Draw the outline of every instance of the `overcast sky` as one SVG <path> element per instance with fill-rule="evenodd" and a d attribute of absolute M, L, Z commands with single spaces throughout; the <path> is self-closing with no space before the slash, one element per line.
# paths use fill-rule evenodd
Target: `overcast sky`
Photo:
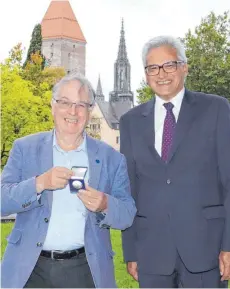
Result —
<path fill-rule="evenodd" d="M 141 53 L 144 43 L 154 36 L 165 34 L 172 35 L 178 37 L 183 37 L 190 27 L 194 31 L 194 27 L 200 24 L 202 18 L 206 17 L 212 10 L 217 14 L 221 14 L 225 11 L 230 10 L 230 0 L 70 0 L 71 5 L 85 37 L 87 42 L 86 55 L 86 75 L 96 89 L 98 74 L 100 73 L 103 91 L 107 100 L 109 92 L 113 90 L 114 70 L 113 72 L 114 63 L 117 57 L 118 47 L 120 35 L 121 22 L 122 16 L 124 19 L 125 37 L 128 56 L 131 66 L 131 87 L 133 92 L 136 92 L 144 75 L 141 59 Z M 0 0 L 0 9 L 1 13 L 0 18 L 1 35 L 0 56 L 0 61 L 6 58 L 11 48 L 17 43 L 22 42 L 23 46 L 28 49 L 29 44 L 34 26 L 41 21 L 49 5 L 50 0 L 6 0 L 8 1 Z"/>

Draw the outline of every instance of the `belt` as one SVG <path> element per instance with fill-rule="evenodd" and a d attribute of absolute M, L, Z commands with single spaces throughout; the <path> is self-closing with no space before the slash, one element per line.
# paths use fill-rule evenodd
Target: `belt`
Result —
<path fill-rule="evenodd" d="M 70 259 L 71 258 L 79 255 L 85 252 L 85 248 L 83 247 L 78 249 L 66 251 L 54 250 L 50 251 L 42 250 L 40 256 L 42 256 L 48 258 L 60 260 L 66 259 Z"/>

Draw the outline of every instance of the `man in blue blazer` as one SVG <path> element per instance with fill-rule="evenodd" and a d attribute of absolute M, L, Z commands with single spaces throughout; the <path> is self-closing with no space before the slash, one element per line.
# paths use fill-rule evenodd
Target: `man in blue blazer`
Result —
<path fill-rule="evenodd" d="M 131 225 L 136 212 L 134 201 L 130 194 L 130 185 L 124 156 L 106 144 L 88 136 L 85 131 L 94 102 L 94 93 L 90 84 L 86 79 L 72 75 L 64 77 L 61 81 L 54 86 L 51 104 L 55 127 L 53 131 L 40 133 L 24 137 L 15 141 L 7 163 L 2 173 L 2 215 L 17 214 L 15 225 L 8 239 L 8 243 L 2 264 L 2 287 L 7 288 L 53 288 L 57 287 L 62 288 L 116 287 L 113 263 L 113 253 L 111 245 L 109 228 L 123 230 Z M 87 168 L 84 180 L 86 188 L 72 194 L 68 183 L 75 173 L 70 169 L 74 166 Z"/>
<path fill-rule="evenodd" d="M 216 287 L 227 286 L 227 281 L 230 277 L 230 106 L 228 100 L 222 97 L 198 92 L 193 92 L 185 89 L 184 84 L 188 71 L 187 60 L 183 46 L 177 38 L 164 36 L 151 39 L 143 48 L 143 62 L 148 83 L 156 95 L 152 100 L 136 107 L 123 116 L 120 122 L 121 146 L 121 151 L 127 159 L 132 194 L 136 201 L 137 214 L 132 226 L 123 232 L 123 243 L 124 255 L 128 271 L 140 283 L 140 287 L 154 288 L 185 287 L 191 288 Z"/>

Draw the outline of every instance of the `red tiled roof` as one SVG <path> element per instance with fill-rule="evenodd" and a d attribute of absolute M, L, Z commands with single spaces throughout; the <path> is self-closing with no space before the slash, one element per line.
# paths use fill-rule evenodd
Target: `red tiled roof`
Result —
<path fill-rule="evenodd" d="M 68 0 L 52 0 L 43 19 L 41 24 L 42 30 L 42 39 L 59 38 L 66 38 L 75 40 L 86 43 L 86 41 L 79 24 L 75 16 L 71 6 Z"/>

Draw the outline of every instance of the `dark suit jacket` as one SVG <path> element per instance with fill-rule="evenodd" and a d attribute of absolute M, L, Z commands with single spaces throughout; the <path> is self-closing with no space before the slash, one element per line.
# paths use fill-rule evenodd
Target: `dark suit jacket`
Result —
<path fill-rule="evenodd" d="M 135 199 L 137 208 L 137 214 L 132 227 L 124 231 L 122 236 L 125 261 L 137 261 L 139 270 L 146 273 L 159 274 L 172 274 L 178 252 L 186 266 L 191 272 L 197 272 L 209 270 L 218 266 L 218 255 L 221 250 L 230 251 L 230 105 L 226 99 L 215 95 L 210 95 L 186 90 L 178 120 L 169 162 L 165 164 L 155 149 L 154 142 L 154 99 L 144 104 L 137 106 L 123 116 L 120 121 L 121 151 L 127 158 L 129 175 L 131 183 L 132 194 Z"/>

